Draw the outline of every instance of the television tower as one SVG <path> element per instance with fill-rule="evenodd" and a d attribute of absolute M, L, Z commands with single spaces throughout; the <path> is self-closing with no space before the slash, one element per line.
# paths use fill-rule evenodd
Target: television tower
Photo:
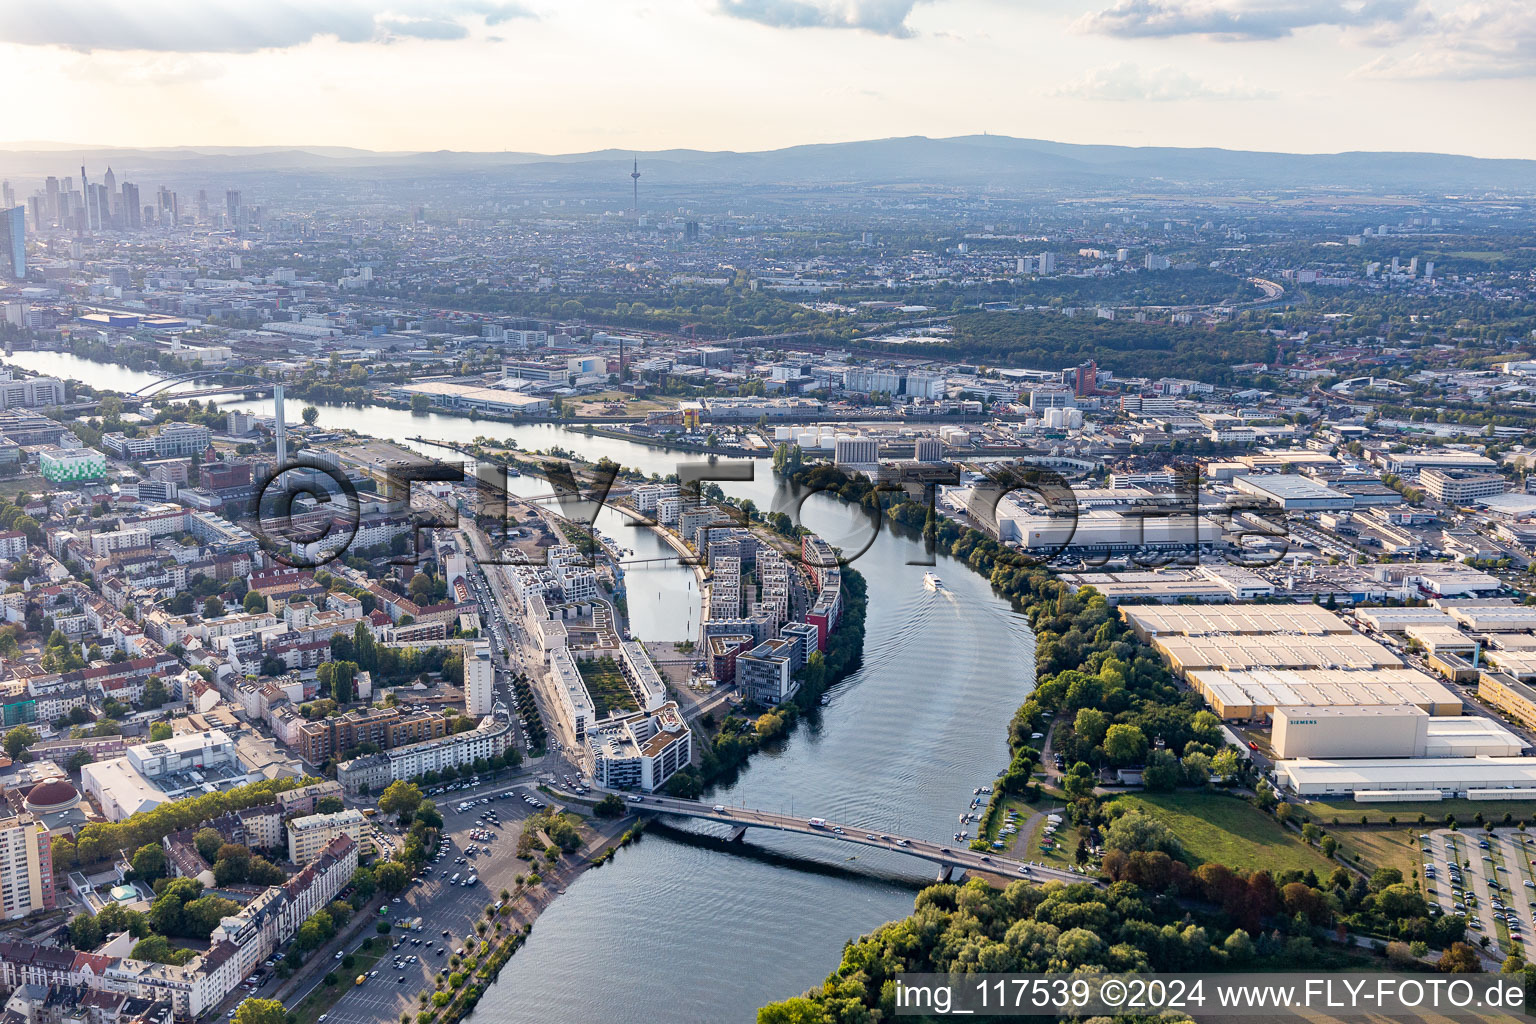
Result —
<path fill-rule="evenodd" d="M 641 174 L 638 170 L 638 163 L 637 158 L 635 156 L 631 175 L 633 186 L 633 206 L 635 215 L 638 219 L 638 184 Z"/>

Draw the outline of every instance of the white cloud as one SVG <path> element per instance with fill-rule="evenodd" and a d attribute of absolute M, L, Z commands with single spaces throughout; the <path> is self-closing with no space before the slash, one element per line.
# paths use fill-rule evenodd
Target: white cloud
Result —
<path fill-rule="evenodd" d="M 299 46 L 317 39 L 332 38 L 351 43 L 379 42 L 398 37 L 444 40 L 464 38 L 473 22 L 493 26 L 512 19 L 535 16 L 519 3 L 488 0 L 278 0 L 257 5 L 240 0 L 5 0 L 0 5 L 0 42 L 32 46 L 57 46 L 87 52 L 100 50 L 196 53 L 243 53 Z"/>
<path fill-rule="evenodd" d="M 1242 82 L 1212 83 L 1200 80 L 1178 68 L 1167 66 L 1144 70 L 1134 63 L 1122 63 L 1091 70 L 1082 78 L 1052 90 L 1049 96 L 1122 102 L 1164 102 L 1197 100 L 1216 101 L 1235 101 L 1273 98 L 1274 93 L 1249 86 Z"/>
<path fill-rule="evenodd" d="M 1419 0 L 1207 0 L 1119 0 L 1114 6 L 1079 18 L 1074 26 L 1078 31 L 1124 38 L 1161 38 L 1196 34 L 1231 41 L 1271 40 L 1289 37 L 1298 30 L 1315 27 L 1349 28 L 1393 36 L 1423 22 L 1428 12 Z"/>
<path fill-rule="evenodd" d="M 1462 5 L 1437 16 L 1431 29 L 1413 50 L 1402 54 L 1384 54 L 1355 71 L 1353 77 L 1465 80 L 1536 77 L 1536 6 L 1525 0 L 1486 0 Z"/>
<path fill-rule="evenodd" d="M 778 28 L 823 28 L 860 30 L 894 38 L 909 38 L 913 34 L 906 22 L 914 7 L 927 0 L 719 0 L 719 12 L 728 16 Z"/>

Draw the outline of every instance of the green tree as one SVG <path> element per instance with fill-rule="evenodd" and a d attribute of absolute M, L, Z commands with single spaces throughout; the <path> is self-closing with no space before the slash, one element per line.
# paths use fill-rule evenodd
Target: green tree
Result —
<path fill-rule="evenodd" d="M 415 783 L 403 780 L 399 780 L 390 784 L 381 795 L 378 804 L 379 810 L 384 813 L 407 817 L 413 814 L 422 801 L 421 791 Z"/>
<path fill-rule="evenodd" d="M 314 405 L 308 405 L 303 408 L 301 415 L 302 420 L 306 426 L 314 426 L 318 419 L 319 411 Z"/>
<path fill-rule="evenodd" d="M 3 741 L 6 752 L 13 760 L 23 760 L 23 754 L 28 747 L 39 740 L 39 734 L 26 725 L 17 725 L 6 733 Z"/>
<path fill-rule="evenodd" d="M 173 736 L 173 729 L 169 722 L 156 722 L 151 724 L 150 735 L 151 742 L 167 740 Z"/>
<path fill-rule="evenodd" d="M 374 878 L 379 889 L 388 894 L 393 895 L 403 890 L 409 882 L 409 876 L 404 866 L 396 862 L 391 861 L 378 865 L 374 870 Z"/>
<path fill-rule="evenodd" d="M 256 591 L 247 591 L 242 603 L 245 611 L 253 614 L 265 612 L 268 608 L 267 600 L 264 595 Z"/>
<path fill-rule="evenodd" d="M 1126 724 L 1116 724 L 1109 727 L 1106 731 L 1103 745 L 1106 756 L 1112 764 L 1123 766 L 1143 763 L 1147 758 L 1148 743 L 1144 734 L 1138 727 Z"/>
<path fill-rule="evenodd" d="M 1084 762 L 1076 762 L 1063 777 L 1063 787 L 1068 797 L 1075 801 L 1091 795 L 1096 785 L 1096 779 L 1091 767 Z"/>
<path fill-rule="evenodd" d="M 218 831 L 210 827 L 205 827 L 198 830 L 194 837 L 194 846 L 203 859 L 211 864 L 217 859 L 218 852 L 223 845 L 223 837 Z"/>
<path fill-rule="evenodd" d="M 1106 850 L 1118 850 L 1126 853 L 1143 852 L 1162 852 L 1175 859 L 1182 855 L 1182 846 L 1165 824 L 1144 812 L 1133 810 L 1117 817 L 1106 830 L 1104 844 Z"/>
<path fill-rule="evenodd" d="M 1109 724 L 1109 717 L 1103 712 L 1095 708 L 1084 707 L 1077 712 L 1074 722 L 1074 732 L 1081 741 L 1092 747 L 1097 747 L 1103 743 Z"/>
<path fill-rule="evenodd" d="M 93 950 L 100 945 L 103 938 L 102 930 L 95 917 L 88 913 L 81 913 L 71 920 L 69 927 L 70 943 L 77 949 L 85 951 Z"/>
<path fill-rule="evenodd" d="M 283 1004 L 276 1000 L 250 997 L 244 1000 L 237 1010 L 232 1024 L 286 1024 L 287 1012 Z"/>
<path fill-rule="evenodd" d="M 1147 758 L 1143 773 L 1143 783 L 1150 792 L 1169 792 L 1176 788 L 1181 781 L 1182 775 L 1179 762 L 1172 753 L 1166 750 L 1159 749 L 1151 751 Z"/>
<path fill-rule="evenodd" d="M 164 850 L 160 844 L 152 843 L 140 847 L 134 854 L 131 862 L 134 871 L 139 878 L 150 881 L 164 876 L 166 872 L 167 858 Z"/>
<path fill-rule="evenodd" d="M 201 615 L 203 619 L 214 619 L 219 618 L 225 615 L 225 607 L 223 601 L 216 595 L 208 597 L 203 606 Z"/>

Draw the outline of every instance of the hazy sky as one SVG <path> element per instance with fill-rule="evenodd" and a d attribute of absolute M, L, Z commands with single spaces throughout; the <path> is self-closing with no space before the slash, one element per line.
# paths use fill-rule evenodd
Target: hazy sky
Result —
<path fill-rule="evenodd" d="M 319 144 L 411 150 L 763 149 L 795 144 L 905 135 L 944 136 L 983 132 L 1078 142 L 1316 151 L 1388 148 L 1536 158 L 1536 0 L 473 0 L 0 0 L 0 141 L 47 140 L 100 145 Z"/>

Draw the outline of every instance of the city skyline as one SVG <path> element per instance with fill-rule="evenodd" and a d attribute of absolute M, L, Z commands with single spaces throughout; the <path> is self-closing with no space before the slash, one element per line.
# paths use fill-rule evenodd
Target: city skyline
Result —
<path fill-rule="evenodd" d="M 1361 150 L 1433 151 L 1490 157 L 1536 157 L 1536 136 L 1510 131 L 1505 112 L 1531 99 L 1536 12 L 1514 2 L 1236 2 L 1232 0 L 1088 0 L 1055 7 L 976 0 L 701 0 L 659 7 L 620 0 L 579 0 L 559 6 L 492 2 L 296 5 L 235 3 L 126 5 L 103 0 L 14 4 L 0 12 L 0 87 L 52 97 L 49 105 L 15 109 L 0 147 L 37 140 L 81 146 L 338 145 L 383 151 L 502 150 L 549 153 L 676 148 L 746 151 L 879 137 L 997 134 L 1080 143 L 1219 147 L 1304 153 Z"/>

